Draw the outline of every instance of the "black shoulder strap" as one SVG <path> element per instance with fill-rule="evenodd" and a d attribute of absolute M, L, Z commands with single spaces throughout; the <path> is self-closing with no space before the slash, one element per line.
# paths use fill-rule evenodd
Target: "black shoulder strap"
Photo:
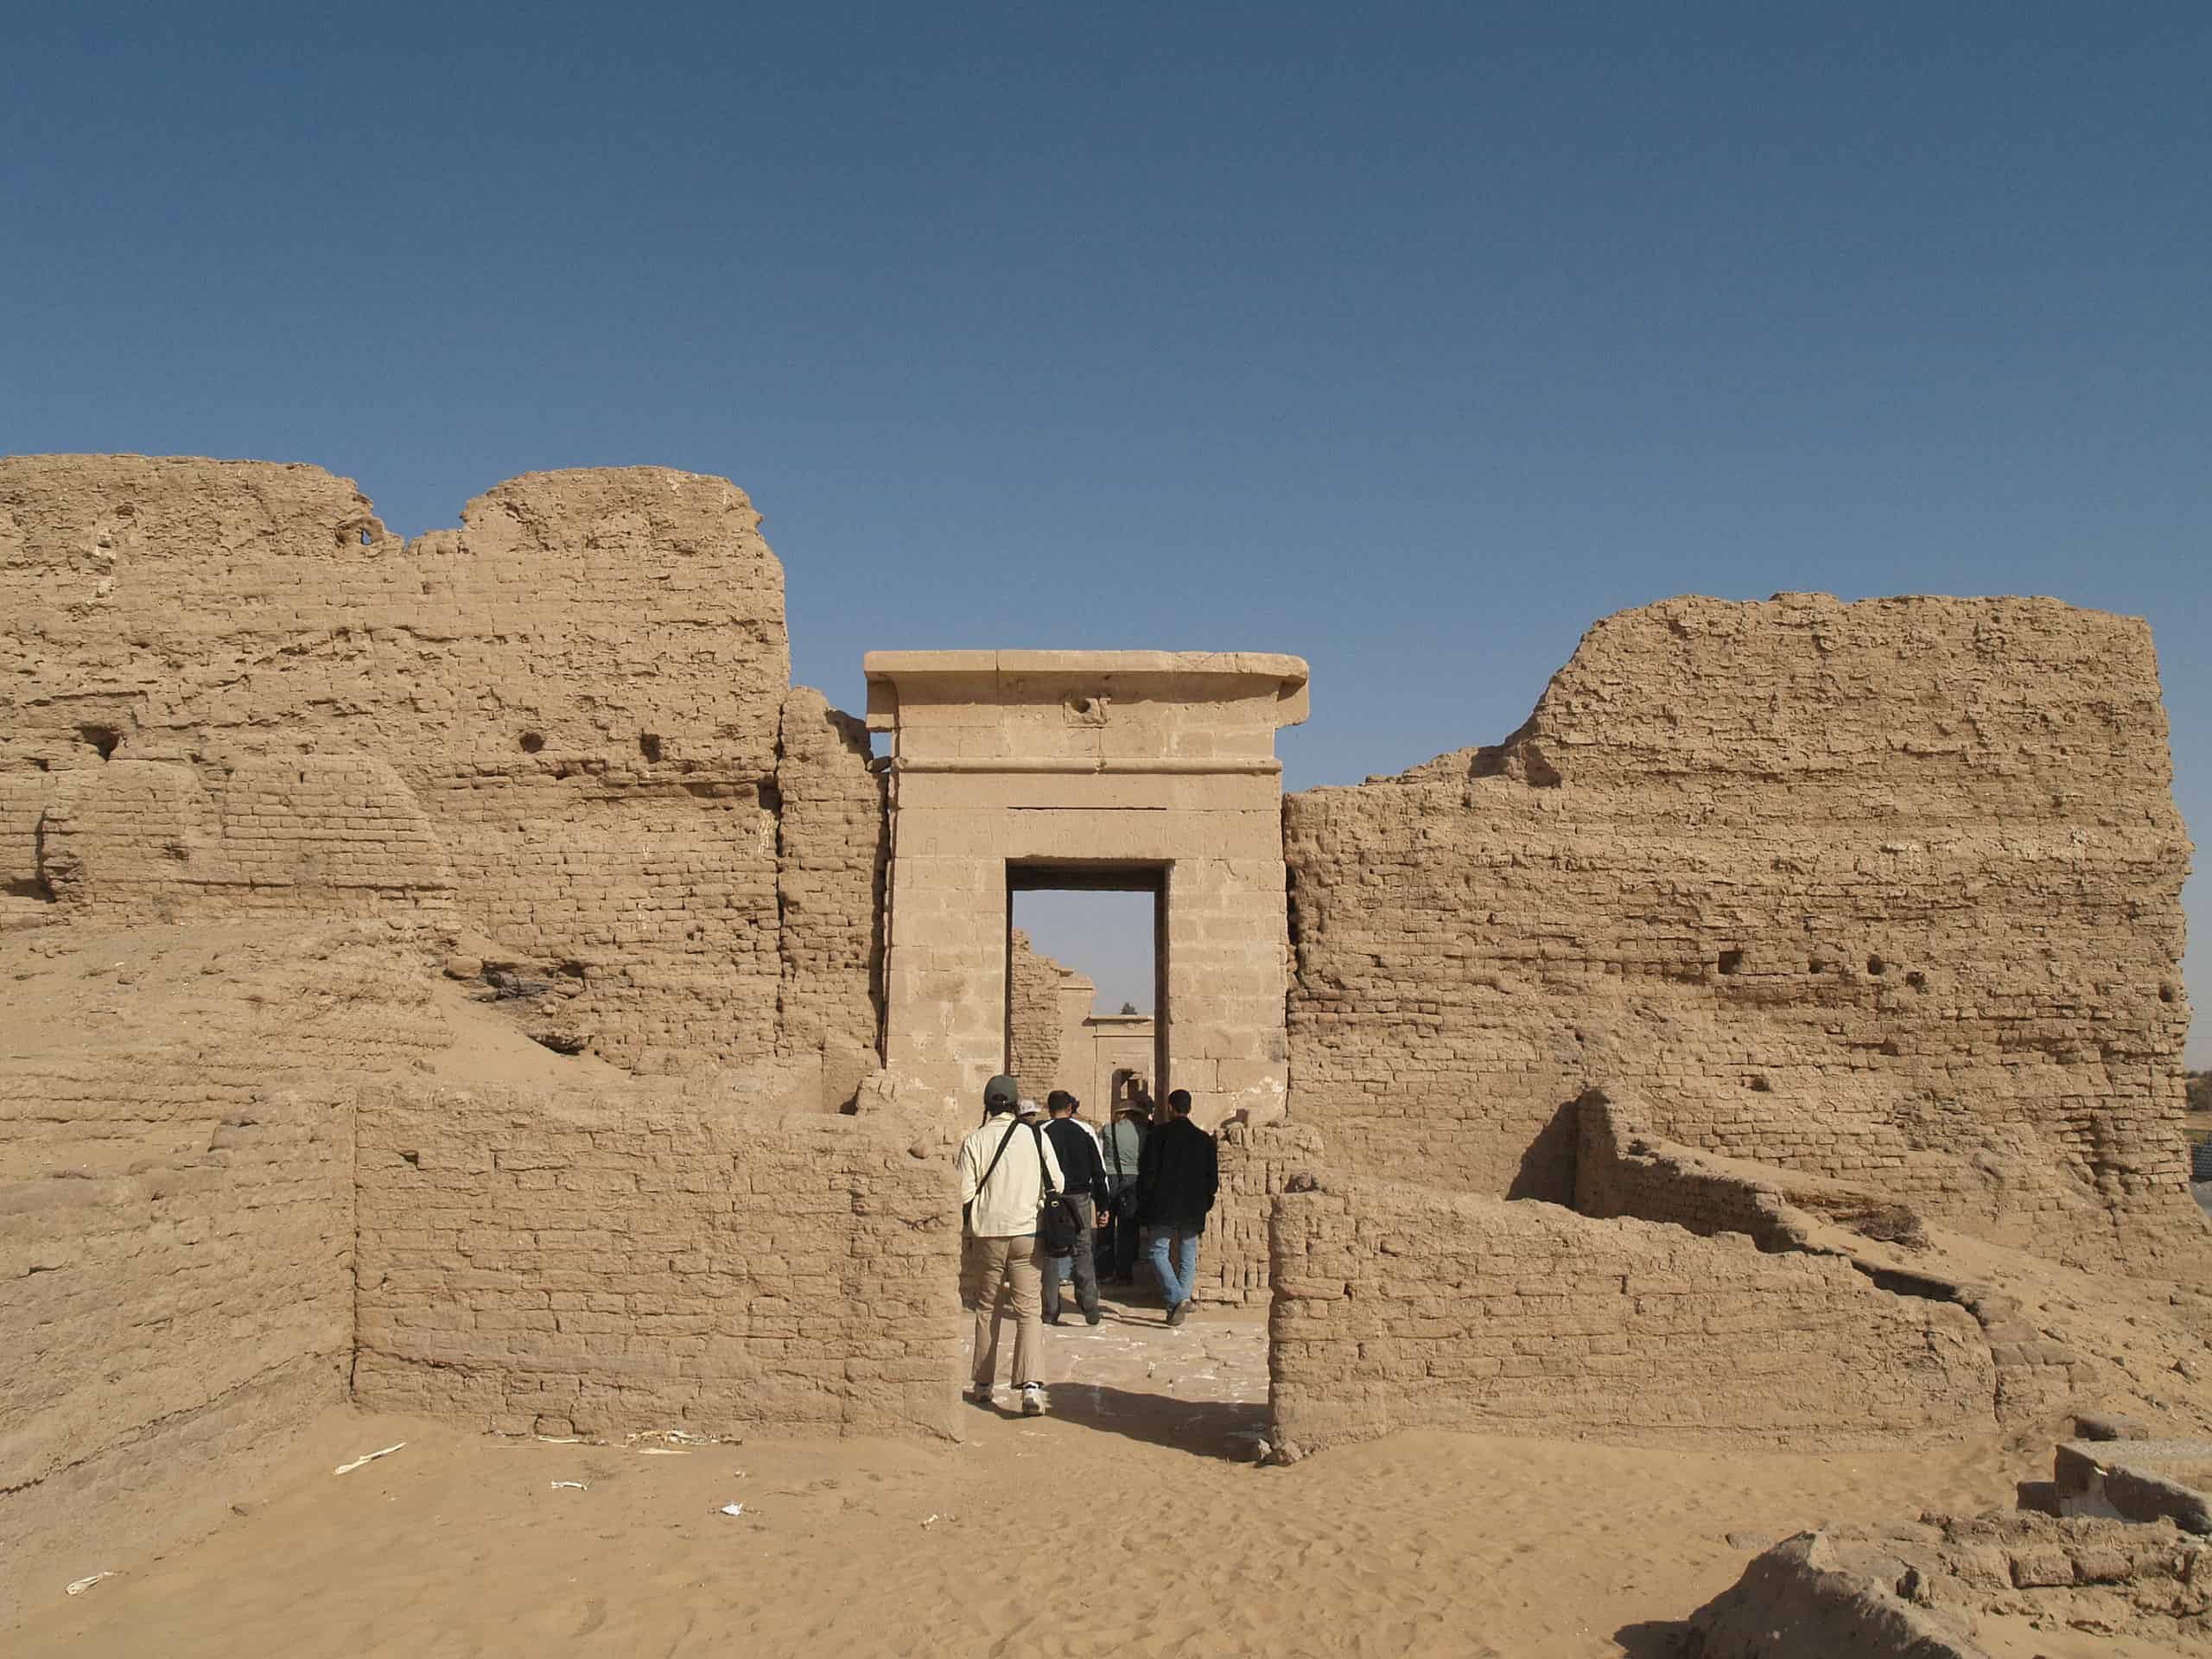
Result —
<path fill-rule="evenodd" d="M 976 1192 L 979 1198 L 1004 1154 L 1007 1146 L 1020 1125 L 1018 1118 L 1009 1128 L 999 1144 L 989 1163 L 977 1184 Z"/>
<path fill-rule="evenodd" d="M 1046 1194 L 1057 1194 L 1059 1189 L 1052 1180 L 1045 1160 L 1044 1133 L 1042 1127 L 1033 1122 L 1030 1125 L 1036 1138 L 1041 1183 Z"/>

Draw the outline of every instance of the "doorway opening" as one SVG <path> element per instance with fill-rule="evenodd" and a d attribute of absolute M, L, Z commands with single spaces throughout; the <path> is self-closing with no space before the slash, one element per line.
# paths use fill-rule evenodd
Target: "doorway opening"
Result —
<path fill-rule="evenodd" d="M 1109 1121 L 1121 1103 L 1140 1090 L 1161 1101 L 1169 1089 L 1171 1014 L 1166 996 L 1169 865 L 1058 863 L 1027 861 L 1008 862 L 1004 1070 L 1020 1081 L 1025 1095 L 1040 1100 L 1055 1089 L 1077 1095 L 1092 1122 Z"/>

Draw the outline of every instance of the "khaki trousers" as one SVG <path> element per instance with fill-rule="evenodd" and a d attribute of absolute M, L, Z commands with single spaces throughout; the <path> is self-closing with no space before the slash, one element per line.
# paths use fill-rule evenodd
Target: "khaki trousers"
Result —
<path fill-rule="evenodd" d="M 1044 1381 L 1041 1357 L 1041 1302 L 1044 1260 L 1039 1241 L 1033 1235 L 1011 1237 L 969 1237 L 963 1252 L 963 1300 L 973 1311 L 973 1385 L 986 1391 L 995 1384 L 1001 1322 L 1010 1314 L 1017 1320 L 1011 1380 L 1015 1385 Z"/>

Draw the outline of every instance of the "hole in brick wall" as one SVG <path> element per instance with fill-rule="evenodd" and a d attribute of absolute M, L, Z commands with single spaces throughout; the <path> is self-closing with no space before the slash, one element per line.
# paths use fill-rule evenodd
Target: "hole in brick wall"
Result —
<path fill-rule="evenodd" d="M 359 531 L 359 544 L 365 547 L 372 544 L 372 534 L 368 529 L 365 528 Z"/>
<path fill-rule="evenodd" d="M 519 746 L 525 753 L 536 754 L 543 749 L 545 740 L 542 734 L 535 732 L 524 732 L 519 739 Z"/>
<path fill-rule="evenodd" d="M 1772 1091 L 1770 1081 L 1764 1075 L 1752 1077 L 1749 1081 L 1749 1087 L 1754 1092 L 1764 1094 Z"/>
<path fill-rule="evenodd" d="M 13 878 L 0 886 L 0 892 L 10 897 L 51 902 L 54 897 L 50 887 L 43 877 Z"/>
<path fill-rule="evenodd" d="M 1925 991 L 1927 985 L 1926 975 L 1917 969 L 1906 973 L 1905 979 L 1907 984 L 1916 991 Z"/>
<path fill-rule="evenodd" d="M 1807 968 L 1808 973 L 1818 975 L 1827 971 L 1828 965 L 1825 959 L 1813 958 L 1808 961 Z"/>
<path fill-rule="evenodd" d="M 2170 983 L 2161 985 L 2159 990 L 2159 998 L 2162 1002 L 2170 1004 L 2175 1001 L 2177 995 L 2175 987 Z"/>
<path fill-rule="evenodd" d="M 1884 959 L 1878 956 L 1867 958 L 1866 971 L 1869 976 L 1878 977 L 1885 974 L 1887 968 Z"/>
<path fill-rule="evenodd" d="M 409 1165 L 419 1167 L 419 1152 L 412 1150 L 402 1151 L 399 1155 Z"/>
<path fill-rule="evenodd" d="M 1718 960 L 1718 971 L 1722 975 L 1732 976 L 1738 973 L 1742 968 L 1745 952 L 1741 949 L 1731 949 L 1720 951 Z"/>
<path fill-rule="evenodd" d="M 82 739 L 94 747 L 104 760 L 111 758 L 121 741 L 121 733 L 118 728 L 102 725 L 86 725 L 79 728 L 79 734 Z"/>
<path fill-rule="evenodd" d="M 639 734 L 638 743 L 641 755 L 649 763 L 659 763 L 663 757 L 663 742 L 660 735 L 646 733 Z"/>

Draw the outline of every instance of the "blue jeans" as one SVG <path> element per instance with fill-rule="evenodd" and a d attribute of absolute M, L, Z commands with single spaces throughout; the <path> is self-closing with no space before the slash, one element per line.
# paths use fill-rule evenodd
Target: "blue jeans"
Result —
<path fill-rule="evenodd" d="M 1170 1225 L 1145 1228 L 1145 1239 L 1151 1263 L 1158 1279 L 1167 1306 L 1171 1308 L 1192 1298 L 1200 1234 Z"/>

